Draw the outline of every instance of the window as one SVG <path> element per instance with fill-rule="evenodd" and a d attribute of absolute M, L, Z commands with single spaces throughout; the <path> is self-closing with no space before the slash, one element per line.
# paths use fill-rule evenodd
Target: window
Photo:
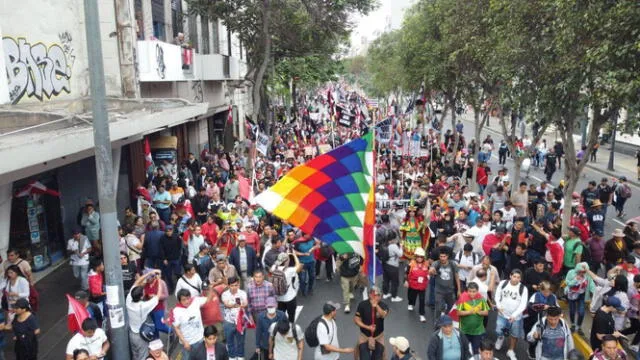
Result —
<path fill-rule="evenodd" d="M 163 0 L 151 0 L 152 8 L 152 19 L 154 35 L 158 40 L 167 41 L 164 25 L 165 27 L 164 12 L 164 7 Z"/>
<path fill-rule="evenodd" d="M 201 22 L 202 44 L 202 54 L 210 54 L 210 45 L 209 24 L 209 20 L 207 16 L 201 16 Z"/>
<path fill-rule="evenodd" d="M 171 0 L 172 22 L 173 38 L 177 37 L 178 33 L 184 33 L 184 28 L 183 24 L 184 18 L 182 10 L 182 0 Z"/>
<path fill-rule="evenodd" d="M 197 16 L 195 15 L 190 15 L 188 19 L 188 23 L 189 33 L 188 40 L 191 46 L 194 50 L 195 52 L 199 52 L 198 42 L 197 23 Z"/>

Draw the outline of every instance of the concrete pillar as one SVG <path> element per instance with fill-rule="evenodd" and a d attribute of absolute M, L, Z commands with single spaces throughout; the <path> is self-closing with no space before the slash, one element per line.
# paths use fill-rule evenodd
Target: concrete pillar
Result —
<path fill-rule="evenodd" d="M 5 58 L 2 41 L 1 42 L 2 36 L 2 29 L 0 26 L 0 104 L 9 103 L 10 99 L 9 97 L 8 82 L 6 75 L 6 71 L 3 70 L 6 68 L 5 62 Z"/>
<path fill-rule="evenodd" d="M 171 0 L 163 0 L 164 14 L 164 23 L 166 38 L 166 42 L 172 43 L 174 38 L 173 29 L 172 11 L 171 6 Z"/>
<path fill-rule="evenodd" d="M 119 172 L 121 161 L 121 154 L 122 146 L 112 147 L 112 165 L 114 177 L 114 193 L 116 193 L 117 195 L 119 176 Z"/>
<path fill-rule="evenodd" d="M 9 247 L 11 212 L 13 193 L 13 183 L 8 183 L 0 185 L 0 254 L 4 260 L 6 257 L 6 253 Z"/>
<path fill-rule="evenodd" d="M 121 79 L 122 87 L 122 96 L 129 98 L 140 98 L 140 93 L 136 74 L 135 53 L 137 39 L 136 32 L 136 24 L 133 0 L 114 0 L 117 26 L 118 43 Z"/>
<path fill-rule="evenodd" d="M 150 40 L 154 33 L 153 30 L 153 24 L 152 5 L 151 0 L 142 0 L 142 8 L 143 24 L 144 40 Z"/>

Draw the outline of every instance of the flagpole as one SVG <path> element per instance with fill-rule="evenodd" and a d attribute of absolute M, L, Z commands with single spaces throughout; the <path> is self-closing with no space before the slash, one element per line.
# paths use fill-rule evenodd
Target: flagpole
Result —
<path fill-rule="evenodd" d="M 376 209 L 376 195 L 375 195 L 377 179 L 377 168 L 376 159 L 377 155 L 376 146 L 376 136 L 375 131 L 376 127 L 374 122 L 372 125 L 372 148 L 374 164 L 373 169 L 373 179 L 372 183 L 374 195 L 373 202 L 374 200 L 374 222 L 372 231 L 373 231 L 372 237 L 373 245 L 372 264 L 373 262 L 372 275 L 372 286 L 376 286 L 376 250 L 377 246 L 376 241 L 376 215 L 375 217 Z"/>

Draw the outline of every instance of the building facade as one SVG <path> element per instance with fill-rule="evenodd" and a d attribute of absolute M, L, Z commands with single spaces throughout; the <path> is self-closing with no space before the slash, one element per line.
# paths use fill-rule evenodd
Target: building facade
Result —
<path fill-rule="evenodd" d="M 4 256 L 8 248 L 18 248 L 38 272 L 66 258 L 65 243 L 78 223 L 80 211 L 88 199 L 97 200 L 89 78 L 89 62 L 87 52 L 83 0 L 27 0 L 19 2 L 0 1 L 0 70 L 0 107 L 0 175 L 0 255 Z M 182 162 L 189 152 L 200 154 L 203 149 L 224 146 L 228 148 L 244 138 L 244 118 L 252 114 L 250 90 L 244 79 L 247 69 L 245 53 L 236 36 L 227 31 L 219 20 L 188 14 L 187 2 L 178 0 L 99 0 L 100 26 L 114 166 L 117 182 L 117 202 L 120 211 L 133 202 L 133 189 L 145 181 L 144 142 L 162 137 L 173 138 L 176 144 L 171 161 Z"/>

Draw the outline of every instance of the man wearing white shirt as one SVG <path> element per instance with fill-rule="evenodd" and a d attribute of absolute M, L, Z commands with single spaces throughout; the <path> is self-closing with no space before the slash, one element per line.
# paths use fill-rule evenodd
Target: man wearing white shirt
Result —
<path fill-rule="evenodd" d="M 473 247 L 473 251 L 481 254 L 486 255 L 483 250 L 482 245 L 484 238 L 490 231 L 490 224 L 488 223 L 485 224 L 484 220 L 480 217 L 477 218 L 476 224 L 465 232 L 464 235 L 466 237 L 473 237 L 473 241 L 471 243 Z"/>
<path fill-rule="evenodd" d="M 337 325 L 334 319 L 337 315 L 337 311 L 340 307 L 340 304 L 331 302 L 326 302 L 323 307 L 323 315 L 317 325 L 316 333 L 319 343 L 314 352 L 314 360 L 335 360 L 339 359 L 341 353 L 350 354 L 354 352 L 354 348 L 340 348 L 337 331 Z"/>
<path fill-rule="evenodd" d="M 72 238 L 68 240 L 67 249 L 70 254 L 70 264 L 72 267 L 74 277 L 80 280 L 81 289 L 87 291 L 88 288 L 89 253 L 92 247 L 90 242 L 86 236 L 82 234 L 80 228 L 73 229 Z"/>
<path fill-rule="evenodd" d="M 525 285 L 521 283 L 522 272 L 517 269 L 511 271 L 510 280 L 503 280 L 498 286 L 495 292 L 495 301 L 498 314 L 496 325 L 496 330 L 499 335 L 495 346 L 497 350 L 500 350 L 505 339 L 505 331 L 508 331 L 510 338 L 509 349 L 506 356 L 513 360 L 517 360 L 514 350 L 519 338 L 524 338 L 524 332 L 522 316 L 527 305 L 528 297 L 528 291 Z"/>
<path fill-rule="evenodd" d="M 158 305 L 159 299 L 159 292 L 148 300 L 143 301 L 143 289 L 146 282 L 154 276 L 160 276 L 160 270 L 154 270 L 138 278 L 135 282 L 126 298 L 126 305 L 129 322 L 129 340 L 133 359 L 145 359 L 148 355 L 148 343 L 140 336 L 140 328 L 154 308 Z"/>
<path fill-rule="evenodd" d="M 170 317 L 173 328 L 182 346 L 181 354 L 183 360 L 188 360 L 190 356 L 193 347 L 198 345 L 203 342 L 204 327 L 202 322 L 201 307 L 212 299 L 214 295 L 215 291 L 210 291 L 208 297 L 197 296 L 193 298 L 188 290 L 183 289 L 178 292 L 177 296 L 178 302 L 175 307 L 171 312 Z"/>
<path fill-rule="evenodd" d="M 75 334 L 69 341 L 66 348 L 66 360 L 73 360 L 73 354 L 75 349 L 84 349 L 89 353 L 90 359 L 103 359 L 106 355 L 110 347 L 109 341 L 104 331 L 100 328 L 98 328 L 97 323 L 94 319 L 88 318 L 82 322 L 82 331 Z"/>
<path fill-rule="evenodd" d="M 513 206 L 512 202 L 508 200 L 504 203 L 504 207 L 499 210 L 503 213 L 502 219 L 507 223 L 507 229 L 511 229 L 512 226 L 515 218 L 517 215 L 517 211 Z"/>

